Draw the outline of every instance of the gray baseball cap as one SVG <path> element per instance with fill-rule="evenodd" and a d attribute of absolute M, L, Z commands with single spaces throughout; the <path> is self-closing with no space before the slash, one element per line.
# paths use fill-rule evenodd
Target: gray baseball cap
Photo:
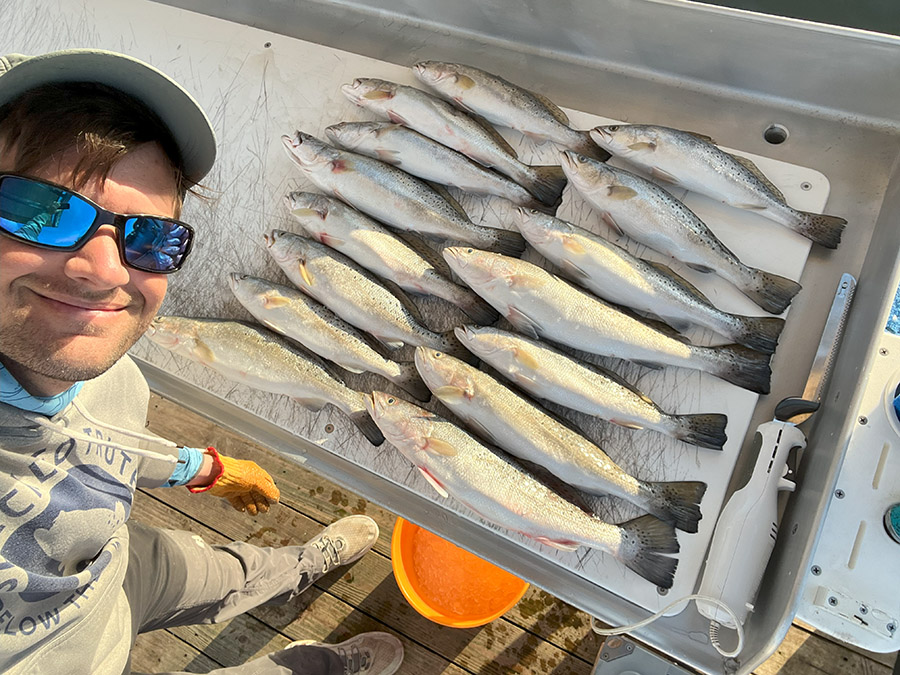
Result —
<path fill-rule="evenodd" d="M 0 58 L 0 107 L 30 90 L 46 84 L 69 82 L 96 82 L 119 90 L 140 101 L 157 115 L 170 132 L 181 153 L 186 178 L 197 183 L 211 170 L 216 154 L 216 140 L 212 126 L 206 114 L 197 102 L 183 87 L 153 66 L 129 56 L 109 51 L 89 49 L 74 49 L 33 56 L 11 54 Z"/>

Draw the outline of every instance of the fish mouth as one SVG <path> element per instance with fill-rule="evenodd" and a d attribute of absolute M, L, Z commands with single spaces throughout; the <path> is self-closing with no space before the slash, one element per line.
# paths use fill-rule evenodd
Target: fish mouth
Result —
<path fill-rule="evenodd" d="M 177 337 L 169 331 L 165 330 L 163 320 L 159 317 L 153 319 L 145 332 L 145 336 L 155 343 L 165 348 L 171 349 L 177 345 L 179 341 Z"/>
<path fill-rule="evenodd" d="M 248 278 L 248 275 L 242 273 L 236 272 L 232 272 L 228 274 L 228 282 L 230 287 L 234 292 L 237 288 L 240 283 Z"/>
<path fill-rule="evenodd" d="M 415 64 L 412 69 L 417 77 L 421 80 L 429 82 L 435 81 L 439 78 L 435 72 L 431 69 L 435 62 L 429 61 L 423 61 Z"/>
<path fill-rule="evenodd" d="M 445 247 L 441 253 L 448 264 L 455 269 L 460 269 L 465 267 L 467 263 L 462 247 Z"/>
<path fill-rule="evenodd" d="M 576 153 L 570 150 L 565 150 L 561 152 L 561 163 L 564 168 L 575 169 L 579 163 L 577 158 L 580 156 Z"/>
<path fill-rule="evenodd" d="M 381 397 L 385 396 L 384 392 L 373 391 L 371 395 L 364 395 L 364 405 L 367 411 L 373 420 L 377 421 L 383 408 L 383 400 Z"/>
<path fill-rule="evenodd" d="M 600 142 L 600 141 L 609 143 L 612 139 L 612 134 L 607 130 L 603 127 L 599 126 L 591 130 L 592 134 L 595 134 L 600 137 L 599 141 L 595 137 L 595 141 Z"/>
<path fill-rule="evenodd" d="M 351 102 L 358 104 L 362 98 L 362 94 L 358 91 L 362 83 L 361 80 L 357 79 L 353 83 L 341 85 L 340 90 Z"/>
<path fill-rule="evenodd" d="M 474 340 L 477 334 L 473 326 L 469 325 L 454 327 L 454 333 L 459 340 L 467 346 Z"/>

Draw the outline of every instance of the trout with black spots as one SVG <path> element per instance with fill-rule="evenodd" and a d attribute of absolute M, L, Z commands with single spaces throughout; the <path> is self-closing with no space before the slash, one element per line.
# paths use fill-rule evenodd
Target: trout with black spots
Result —
<path fill-rule="evenodd" d="M 704 371 L 751 391 L 764 394 L 769 392 L 771 375 L 770 356 L 738 345 L 708 347 L 695 345 L 676 339 L 617 309 L 590 294 L 575 287 L 536 265 L 521 260 L 464 247 L 450 247 L 443 250 L 444 257 L 462 280 L 492 305 L 523 334 L 533 338 L 543 338 L 586 352 L 648 364 L 676 366 Z"/>
<path fill-rule="evenodd" d="M 659 252 L 672 257 L 701 272 L 713 272 L 736 286 L 739 290 L 767 312 L 779 314 L 785 310 L 801 287 L 795 281 L 746 265 L 718 239 L 704 222 L 679 200 L 653 182 L 631 173 L 565 150 L 562 165 L 572 184 L 588 203 L 601 213 L 604 221 L 612 228 Z"/>
<path fill-rule="evenodd" d="M 830 249 L 837 248 L 847 221 L 839 217 L 796 210 L 787 205 L 784 195 L 751 160 L 727 152 L 717 147 L 709 137 L 665 127 L 652 125 L 608 125 L 591 129 L 590 136 L 595 142 L 612 153 L 643 169 L 657 179 L 713 198 L 735 207 L 750 210 L 793 230 L 815 242 Z"/>
<path fill-rule="evenodd" d="M 459 241 L 513 255 L 524 251 L 524 241 L 518 232 L 473 224 L 458 204 L 452 204 L 423 181 L 383 162 L 358 154 L 335 148 L 310 135 L 297 131 L 293 137 L 283 136 L 282 141 L 290 157 L 316 186 L 328 194 L 336 197 L 385 224 L 400 230 L 417 232 L 437 239 Z"/>
<path fill-rule="evenodd" d="M 374 446 L 380 445 L 385 440 L 366 409 L 366 395 L 347 387 L 309 357 L 290 345 L 288 341 L 265 328 L 238 321 L 159 316 L 152 321 L 146 335 L 151 341 L 172 352 L 202 364 L 218 373 L 230 381 L 240 383 L 259 390 L 288 396 L 315 413 L 329 403 L 344 412 Z"/>
<path fill-rule="evenodd" d="M 569 485 L 594 494 L 611 494 L 626 500 L 647 512 L 688 532 L 697 532 L 701 513 L 699 505 L 706 488 L 704 482 L 648 482 L 633 477 L 622 469 L 600 448 L 526 399 L 483 372 L 439 351 L 418 346 L 415 356 L 416 365 L 425 383 L 436 397 L 484 438 L 515 456 L 539 465 Z"/>
<path fill-rule="evenodd" d="M 552 206 L 560 201 L 566 180 L 559 166 L 529 166 L 519 160 L 515 151 L 494 128 L 471 117 L 447 102 L 427 92 L 408 86 L 371 78 L 358 78 L 353 83 L 342 85 L 342 92 L 353 102 L 393 122 L 407 126 L 432 139 L 458 151 L 477 162 L 498 171 L 524 187 L 544 204 Z"/>
<path fill-rule="evenodd" d="M 671 588 L 678 560 L 663 554 L 678 553 L 679 547 L 673 527 L 648 514 L 615 526 L 586 513 L 557 494 L 531 475 L 515 466 L 455 425 L 431 412 L 383 392 L 375 391 L 367 402 L 369 412 L 386 437 L 425 477 L 442 497 L 452 496 L 490 522 L 523 534 L 545 545 L 570 552 L 582 545 L 608 553 L 649 582 L 661 588 Z"/>

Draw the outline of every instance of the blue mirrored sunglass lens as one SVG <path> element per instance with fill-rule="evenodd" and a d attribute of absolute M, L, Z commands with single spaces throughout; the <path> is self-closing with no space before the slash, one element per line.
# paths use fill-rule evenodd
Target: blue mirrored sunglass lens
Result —
<path fill-rule="evenodd" d="M 168 220 L 146 217 L 132 217 L 125 220 L 125 230 L 124 247 L 126 261 L 137 268 L 152 271 L 167 271 L 175 269 L 180 265 L 188 248 L 191 235 L 189 230 L 180 224 Z"/>
<path fill-rule="evenodd" d="M 0 228 L 21 239 L 48 246 L 64 248 L 74 246 L 90 228 L 96 217 L 96 209 L 72 192 L 36 181 L 6 175 L 0 182 Z"/>

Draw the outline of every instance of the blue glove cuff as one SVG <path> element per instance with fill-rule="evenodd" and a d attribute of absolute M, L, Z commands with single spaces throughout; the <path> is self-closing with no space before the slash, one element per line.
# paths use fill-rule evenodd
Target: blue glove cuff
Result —
<path fill-rule="evenodd" d="M 199 449 L 186 447 L 181 447 L 179 451 L 179 462 L 164 487 L 173 487 L 185 485 L 196 476 L 202 465 L 205 451 Z"/>

